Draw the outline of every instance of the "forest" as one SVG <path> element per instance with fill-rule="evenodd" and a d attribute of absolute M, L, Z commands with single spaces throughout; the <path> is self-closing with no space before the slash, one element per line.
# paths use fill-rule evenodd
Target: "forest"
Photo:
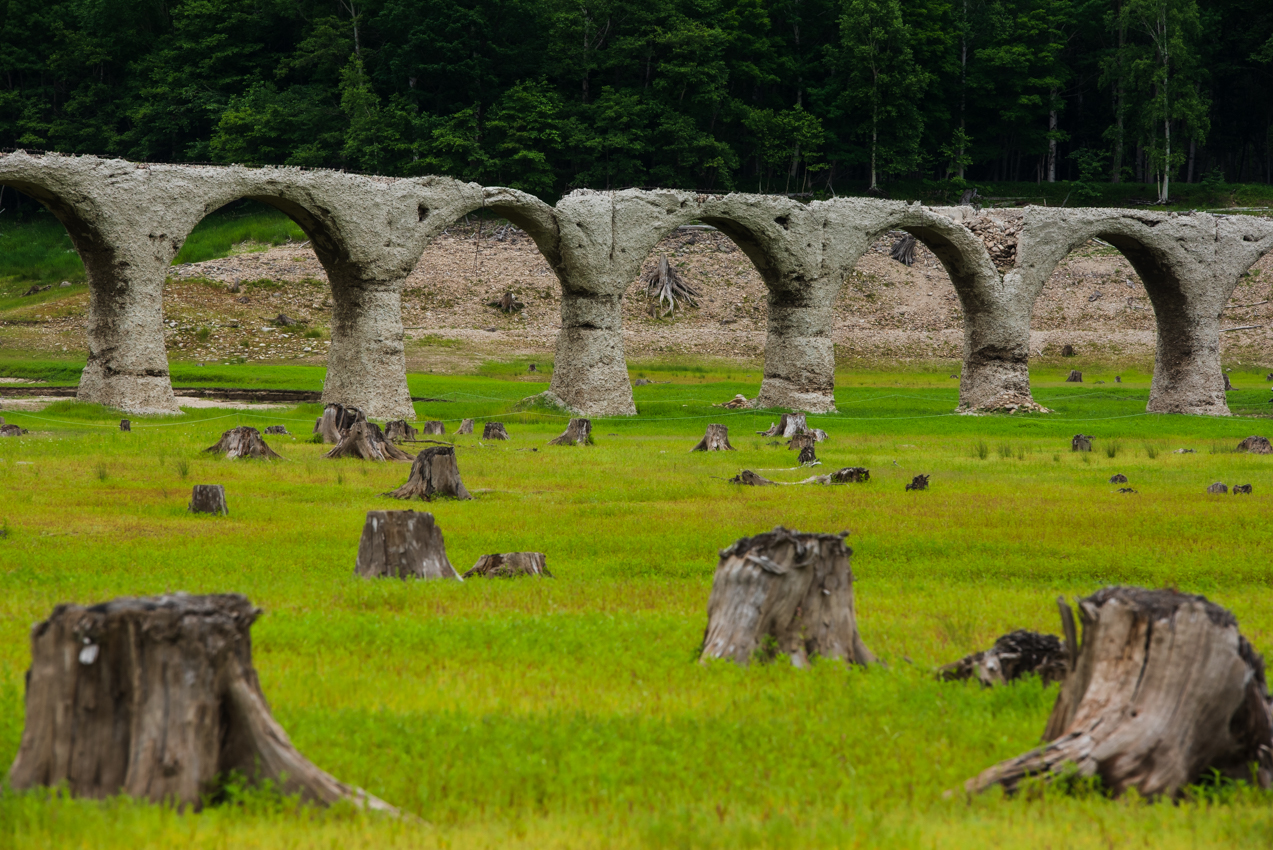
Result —
<path fill-rule="evenodd" d="M 575 188 L 672 187 L 711 192 L 738 190 L 823 196 L 886 189 L 891 179 L 925 180 L 956 187 L 975 181 L 1153 183 L 1164 200 L 1172 183 L 1273 183 L 1273 5 L 1264 0 L 606 0 L 9 0 L 0 4 L 0 147 L 118 156 L 140 161 L 275 164 L 397 175 L 444 174 L 551 196 Z"/>

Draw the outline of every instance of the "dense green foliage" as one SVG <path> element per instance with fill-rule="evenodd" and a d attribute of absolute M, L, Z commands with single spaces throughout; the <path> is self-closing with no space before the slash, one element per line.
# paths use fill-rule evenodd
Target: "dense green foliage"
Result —
<path fill-rule="evenodd" d="M 117 155 L 148 161 L 209 161 L 337 167 L 395 174 L 443 173 L 550 195 L 570 187 L 666 186 L 787 192 L 862 190 L 874 163 L 880 177 L 908 176 L 935 181 L 1073 180 L 1087 176 L 1167 185 L 1165 180 L 1269 182 L 1273 175 L 1273 6 L 1257 0 L 934 0 L 251 0 L 8 0 L 0 5 L 0 145 Z"/>

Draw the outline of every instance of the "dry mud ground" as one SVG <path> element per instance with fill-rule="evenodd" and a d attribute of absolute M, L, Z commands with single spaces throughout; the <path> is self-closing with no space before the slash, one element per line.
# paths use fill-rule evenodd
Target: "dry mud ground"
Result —
<path fill-rule="evenodd" d="M 550 270 L 524 232 L 487 225 L 456 225 L 431 244 L 407 282 L 403 302 L 409 369 L 440 372 L 469 369 L 489 356 L 551 357 L 559 324 L 559 287 Z M 331 301 L 323 269 L 308 246 L 288 245 L 175 268 L 164 292 L 169 355 L 180 360 L 322 360 L 327 348 Z M 659 244 L 646 263 L 647 270 L 662 256 L 703 293 L 702 304 L 666 319 L 654 318 L 642 287 L 634 281 L 625 299 L 625 348 L 630 359 L 685 356 L 757 359 L 763 355 L 766 320 L 766 291 L 751 261 L 724 236 L 712 230 L 679 230 Z M 834 338 L 840 360 L 913 360 L 958 359 L 962 352 L 962 318 L 954 288 L 934 255 L 920 245 L 914 267 L 889 260 L 890 236 L 874 244 L 849 277 L 836 306 Z M 1033 309 L 1031 348 L 1034 355 L 1055 355 L 1067 342 L 1088 358 L 1151 361 L 1154 347 L 1154 316 L 1143 286 L 1123 256 L 1107 245 L 1092 241 L 1060 264 Z M 1225 314 L 1224 327 L 1260 326 L 1221 334 L 1226 362 L 1273 364 L 1273 257 L 1263 258 L 1241 281 Z M 0 325 L 0 347 L 36 352 L 83 351 L 87 291 L 80 290 L 64 299 L 15 310 Z M 488 304 L 510 290 L 526 305 L 524 311 L 508 317 Z M 284 328 L 276 319 L 281 313 L 303 324 Z M 240 292 L 228 291 L 235 282 L 243 284 Z"/>

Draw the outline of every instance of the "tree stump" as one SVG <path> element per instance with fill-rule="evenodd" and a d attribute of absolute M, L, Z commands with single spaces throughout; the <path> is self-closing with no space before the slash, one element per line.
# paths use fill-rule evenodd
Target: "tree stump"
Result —
<path fill-rule="evenodd" d="M 1252 484 L 1245 484 L 1243 485 L 1235 485 L 1232 489 L 1232 494 L 1236 495 L 1241 494 L 1252 494 Z"/>
<path fill-rule="evenodd" d="M 890 252 L 890 258 L 907 266 L 914 264 L 917 241 L 916 236 L 906 233 L 895 239 Z"/>
<path fill-rule="evenodd" d="M 1222 373 L 1223 378 L 1224 382 L 1224 391 L 1227 392 L 1231 391 L 1235 391 L 1237 388 L 1232 385 L 1230 381 L 1229 377 L 1227 373 Z"/>
<path fill-rule="evenodd" d="M 507 440 L 511 439 L 503 424 L 498 422 L 485 422 L 483 432 L 483 440 Z"/>
<path fill-rule="evenodd" d="M 1128 482 L 1128 478 L 1124 475 L 1120 473 L 1114 475 L 1109 478 L 1109 484 L 1124 484 Z"/>
<path fill-rule="evenodd" d="M 809 429 L 806 423 L 805 414 L 800 413 L 796 414 L 783 414 L 778 422 L 771 425 L 767 431 L 756 432 L 762 436 L 773 436 L 785 438 L 791 438 L 799 434 L 809 433 Z"/>
<path fill-rule="evenodd" d="M 722 550 L 708 603 L 708 619 L 700 659 L 727 658 L 745 666 L 753 657 L 769 661 L 779 652 L 788 655 L 795 666 L 804 667 L 812 655 L 865 665 L 876 660 L 863 643 L 857 629 L 850 550 L 844 543 L 844 534 L 807 534 L 777 526 L 773 531 L 742 539 Z"/>
<path fill-rule="evenodd" d="M 721 406 L 727 409 L 743 409 L 751 407 L 751 402 L 742 394 L 737 394 L 734 398 L 729 401 L 722 404 Z"/>
<path fill-rule="evenodd" d="M 463 419 L 459 427 L 456 432 L 457 435 L 470 435 L 473 433 L 474 425 L 474 421 L 471 419 Z"/>
<path fill-rule="evenodd" d="M 1065 380 L 1065 382 L 1082 382 L 1083 380 L 1081 371 L 1076 370 L 1071 370 Z"/>
<path fill-rule="evenodd" d="M 284 425 L 273 425 L 265 427 L 264 434 L 267 435 L 285 435 L 290 436 L 290 433 Z"/>
<path fill-rule="evenodd" d="M 776 483 L 765 478 L 750 470 L 743 470 L 737 475 L 733 479 L 729 479 L 729 483 L 753 486 L 773 485 Z"/>
<path fill-rule="evenodd" d="M 1226 494 L 1228 490 L 1227 486 L 1221 482 L 1215 482 L 1207 488 L 1207 494 Z"/>
<path fill-rule="evenodd" d="M 722 424 L 708 424 L 706 430 L 705 435 L 692 450 L 693 452 L 726 451 L 735 451 L 734 447 L 729 443 L 728 434 L 728 427 Z"/>
<path fill-rule="evenodd" d="M 1143 797 L 1177 796 L 1189 785 L 1213 773 L 1250 781 L 1252 764 L 1257 766 L 1256 782 L 1266 788 L 1273 777 L 1273 729 L 1262 661 L 1239 631 L 1232 613 L 1200 596 L 1132 587 L 1107 587 L 1078 602 L 1084 632 L 1081 646 L 1071 654 L 1071 667 L 1043 734 L 1047 745 L 991 768 L 966 784 L 970 791 L 980 791 L 998 783 L 1011 793 L 1029 775 L 1049 778 L 1063 771 L 1075 771 L 1081 777 L 1097 776 L 1116 797 L 1133 788 Z M 1075 646 L 1073 617 L 1069 606 L 1060 601 L 1068 646 Z"/>
<path fill-rule="evenodd" d="M 830 474 L 830 479 L 829 483 L 835 484 L 854 483 L 862 483 L 870 480 L 870 471 L 863 467 L 846 467 L 838 470 Z"/>
<path fill-rule="evenodd" d="M 543 553 L 531 552 L 517 552 L 501 554 L 489 554 L 481 556 L 472 568 L 463 575 L 464 579 L 475 577 L 506 578 L 525 576 L 553 577 L 546 567 L 546 558 Z"/>
<path fill-rule="evenodd" d="M 435 420 L 424 423 L 420 431 L 426 435 L 433 435 L 438 436 L 446 434 L 444 422 Z"/>
<path fill-rule="evenodd" d="M 421 451 L 413 462 L 407 483 L 385 495 L 404 500 L 419 498 L 425 501 L 431 501 L 435 498 L 444 497 L 466 500 L 473 499 L 461 480 L 454 448 L 447 446 L 434 446 Z"/>
<path fill-rule="evenodd" d="M 391 806 L 359 789 L 341 783 L 309 762 L 297 751 L 270 712 L 251 659 L 250 627 L 260 612 L 239 594 L 196 596 L 179 594 L 144 598 L 122 598 L 94 606 L 60 605 L 31 632 L 32 662 L 27 674 L 25 726 L 18 753 L 8 777 L 15 791 L 40 786 L 63 786 L 74 796 L 100 799 L 120 794 L 200 809 L 205 799 L 217 791 L 217 781 L 235 771 L 254 783 L 273 780 L 282 792 L 326 805 L 347 798 L 360 806 L 394 812 Z"/>
<path fill-rule="evenodd" d="M 119 430 L 122 432 L 131 432 L 131 424 L 130 420 L 126 419 L 122 419 L 119 424 Z"/>
<path fill-rule="evenodd" d="M 800 451 L 797 460 L 800 465 L 809 465 L 817 462 L 815 451 L 813 445 L 805 445 Z"/>
<path fill-rule="evenodd" d="M 361 419 L 344 432 L 335 446 L 322 457 L 329 459 L 352 458 L 375 461 L 386 461 L 390 460 L 411 462 L 411 456 L 395 446 L 387 440 L 377 424 Z"/>
<path fill-rule="evenodd" d="M 1069 656 L 1065 645 L 1058 637 L 1025 630 L 1016 630 L 998 638 L 990 649 L 972 654 L 938 669 L 937 676 L 941 681 L 956 681 L 975 679 L 984 687 L 1006 684 L 1029 675 L 1039 675 L 1044 685 L 1063 681 L 1067 673 Z"/>
<path fill-rule="evenodd" d="M 926 474 L 920 474 L 913 477 L 912 481 L 905 485 L 905 491 L 920 491 L 928 489 L 930 476 Z"/>
<path fill-rule="evenodd" d="M 1078 434 L 1073 437 L 1071 443 L 1071 450 L 1074 452 L 1089 452 L 1092 450 L 1091 441 L 1094 438 L 1090 435 L 1086 435 Z"/>
<path fill-rule="evenodd" d="M 353 407 L 348 407 L 335 403 L 328 403 L 325 408 L 322 416 L 316 424 L 314 433 L 322 434 L 324 443 L 339 443 L 343 434 L 355 424 L 360 421 L 365 421 L 366 417 L 360 409 Z"/>
<path fill-rule="evenodd" d="M 1066 344 L 1062 346 L 1061 352 L 1061 356 L 1066 357 L 1071 357 L 1075 356 L 1075 350 L 1072 344 Z"/>
<path fill-rule="evenodd" d="M 1114 379 L 1116 384 L 1117 383 L 1121 383 L 1121 376 L 1116 375 Z"/>
<path fill-rule="evenodd" d="M 591 436 L 592 426 L 590 419 L 582 418 L 571 418 L 565 432 L 556 438 L 549 441 L 549 445 L 592 445 L 593 441 Z"/>
<path fill-rule="evenodd" d="M 1273 447 L 1268 439 L 1262 436 L 1250 436 L 1242 441 L 1234 451 L 1261 454 L 1269 454 L 1273 453 Z"/>
<path fill-rule="evenodd" d="M 220 454 L 230 460 L 242 458 L 261 459 L 283 459 L 266 444 L 261 434 L 257 429 L 247 426 L 239 426 L 223 433 L 216 444 L 204 450 L 205 453 Z"/>
<path fill-rule="evenodd" d="M 15 424 L 8 424 L 0 425 L 0 437 L 18 437 L 29 433 L 29 431 Z"/>
<path fill-rule="evenodd" d="M 442 533 L 431 513 L 420 513 L 410 510 L 368 511 L 359 546 L 355 569 L 356 574 L 368 578 L 382 577 L 432 579 L 460 579 L 447 557 Z"/>
<path fill-rule="evenodd" d="M 798 450 L 815 445 L 817 441 L 816 436 L 810 432 L 793 436 L 787 443 L 787 448 Z"/>
<path fill-rule="evenodd" d="M 417 438 L 417 430 L 405 420 L 394 420 L 386 423 L 384 431 L 386 439 L 392 442 L 396 443 L 404 441 L 415 441 Z"/>
<path fill-rule="evenodd" d="M 223 485 L 194 485 L 191 500 L 188 506 L 188 512 L 197 513 L 209 513 L 215 515 L 228 515 L 228 509 Z"/>

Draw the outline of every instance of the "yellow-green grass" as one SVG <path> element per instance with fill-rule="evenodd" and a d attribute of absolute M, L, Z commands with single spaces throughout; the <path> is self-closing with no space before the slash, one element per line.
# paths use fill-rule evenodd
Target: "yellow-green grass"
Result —
<path fill-rule="evenodd" d="M 978 847 L 1270 846 L 1273 842 L 1273 796 L 1239 786 L 1199 789 L 1185 805 L 1109 800 L 1092 791 L 964 798 L 964 779 L 1036 744 L 1056 693 L 1031 682 L 994 690 L 934 682 L 931 670 L 1018 627 L 1057 631 L 1056 597 L 1086 594 L 1109 582 L 1200 591 L 1233 611 L 1259 651 L 1273 646 L 1268 547 L 1273 459 L 1230 452 L 1243 436 L 1270 431 L 1267 420 L 1146 416 L 1147 378 L 1122 387 L 1039 386 L 1050 415 L 953 417 L 958 391 L 939 375 L 879 373 L 836 393 L 841 414 L 808 418 L 831 435 L 818 449 L 823 471 L 853 464 L 872 469 L 867 485 L 742 488 L 725 481 L 744 466 L 786 483 L 806 477 L 789 450 L 757 435 L 777 414 L 709 407 L 740 392 L 754 395 L 760 373 L 736 368 L 733 381 L 688 363 L 655 376 L 673 382 L 635 388 L 641 417 L 594 420 L 595 447 L 547 447 L 565 420 L 545 411 L 512 412 L 513 402 L 541 387 L 496 378 L 410 376 L 412 394 L 452 400 L 416 404 L 420 419 L 498 416 L 514 437 L 508 444 L 455 437 L 461 471 L 475 501 L 433 503 L 452 561 L 463 571 L 485 552 L 543 550 L 556 579 L 419 583 L 357 580 L 351 571 L 366 510 L 402 507 L 378 495 L 405 481 L 407 466 L 324 461 L 308 437 L 319 405 L 269 411 L 194 410 L 181 420 L 135 417 L 132 433 L 117 432 L 118 413 L 65 401 L 36 414 L 2 412 L 33 434 L 0 444 L 0 767 L 11 761 L 20 737 L 29 627 L 57 604 L 172 591 L 245 593 L 266 612 L 253 630 L 255 661 L 272 708 L 300 749 L 320 766 L 421 818 L 394 822 L 341 809 L 323 814 L 265 793 L 246 793 L 197 815 L 122 800 L 104 804 L 29 793 L 0 795 L 0 846 L 393 847 L 801 846 Z M 862 636 L 889 666 L 864 672 L 822 662 L 809 669 L 696 663 L 717 549 L 780 523 L 809 531 L 851 530 Z M 227 462 L 199 453 L 231 425 L 280 423 L 298 436 L 271 439 L 286 463 Z M 185 511 L 192 483 L 225 483 L 232 515 L 196 518 Z M 688 451 L 710 421 L 728 423 L 736 453 L 705 455 Z M 1253 483 L 1253 496 L 1207 496 L 1207 484 Z M 1093 434 L 1092 454 L 1069 452 L 1070 435 Z M 929 492 L 902 491 L 916 472 L 933 475 Z M 1121 495 L 1106 479 L 1122 471 L 1139 493 Z"/>

